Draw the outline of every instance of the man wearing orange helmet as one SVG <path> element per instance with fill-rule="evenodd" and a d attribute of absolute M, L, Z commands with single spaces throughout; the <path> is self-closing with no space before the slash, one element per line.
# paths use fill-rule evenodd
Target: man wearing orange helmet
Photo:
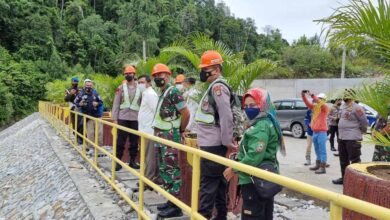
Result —
<path fill-rule="evenodd" d="M 125 80 L 122 85 L 119 86 L 116 91 L 112 111 L 112 117 L 115 123 L 131 129 L 138 130 L 138 114 L 140 106 L 141 92 L 136 83 L 134 79 L 135 79 L 136 69 L 132 66 L 126 66 L 123 71 L 123 73 Z M 129 153 L 130 157 L 129 166 L 135 169 L 139 169 L 139 164 L 135 160 L 138 154 L 138 136 L 121 130 L 119 128 L 117 138 L 117 150 L 116 154 L 117 158 L 121 159 L 123 155 L 125 143 L 127 138 L 129 138 L 130 145 L 129 148 Z M 118 171 L 122 168 L 120 164 L 116 164 L 116 170 Z"/>
<path fill-rule="evenodd" d="M 152 73 L 155 84 L 160 90 L 160 95 L 156 111 L 152 125 L 155 136 L 179 143 L 183 140 L 184 136 L 183 134 L 189 122 L 189 111 L 186 105 L 185 101 L 180 92 L 176 87 L 170 85 L 170 78 L 172 74 L 171 70 L 165 65 L 160 63 L 154 66 Z M 155 147 L 158 155 L 160 176 L 163 181 L 163 188 L 177 198 L 180 196 L 181 178 L 181 174 L 178 161 L 178 150 L 156 142 Z M 183 211 L 170 201 L 156 208 L 160 211 L 158 216 L 162 218 L 167 218 L 181 216 Z"/>
<path fill-rule="evenodd" d="M 200 149 L 217 155 L 225 157 L 228 148 L 236 149 L 237 147 L 233 140 L 233 115 L 230 102 L 231 94 L 229 86 L 222 76 L 222 66 L 223 60 L 220 54 L 216 51 L 206 51 L 201 58 L 201 62 L 199 66 L 201 68 L 200 81 L 211 83 L 203 96 L 196 113 L 195 119 L 198 123 L 197 132 L 197 139 Z M 210 220 L 214 206 L 217 210 L 217 215 L 214 219 L 226 219 L 227 215 L 226 198 L 225 192 L 227 184 L 224 178 L 223 173 L 225 166 L 202 158 L 201 163 L 200 201 L 199 213 Z"/>
<path fill-rule="evenodd" d="M 183 85 L 185 78 L 184 74 L 178 74 L 175 79 L 175 85 L 177 89 L 181 92 L 183 92 L 184 87 L 183 86 Z"/>

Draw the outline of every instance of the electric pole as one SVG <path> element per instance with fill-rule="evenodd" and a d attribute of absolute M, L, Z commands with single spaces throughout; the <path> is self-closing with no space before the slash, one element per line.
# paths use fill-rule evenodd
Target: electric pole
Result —
<path fill-rule="evenodd" d="M 345 69 L 346 53 L 346 46 L 344 45 L 342 45 L 343 52 L 342 55 L 342 63 L 341 74 L 341 78 L 345 78 Z"/>

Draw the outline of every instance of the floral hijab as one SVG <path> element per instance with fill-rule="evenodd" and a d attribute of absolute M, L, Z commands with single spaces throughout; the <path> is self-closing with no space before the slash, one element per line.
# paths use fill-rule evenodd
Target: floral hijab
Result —
<path fill-rule="evenodd" d="M 269 94 L 266 90 L 259 88 L 252 88 L 247 91 L 243 96 L 243 103 L 245 100 L 245 98 L 249 96 L 253 98 L 259 109 L 260 107 L 260 112 L 259 117 L 268 117 L 271 121 L 276 129 L 279 137 L 280 145 L 280 150 L 283 156 L 285 156 L 286 152 L 284 140 L 280 126 L 279 122 L 276 117 L 276 111 L 272 102 Z"/>

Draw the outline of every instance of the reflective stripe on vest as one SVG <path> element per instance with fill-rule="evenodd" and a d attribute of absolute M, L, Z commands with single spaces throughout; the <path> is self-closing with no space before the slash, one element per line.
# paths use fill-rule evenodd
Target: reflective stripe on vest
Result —
<path fill-rule="evenodd" d="M 206 92 L 203 96 L 197 109 L 195 116 L 195 121 L 207 124 L 213 124 L 215 123 L 215 119 L 214 114 L 210 113 L 207 113 L 202 110 L 202 104 L 204 100 L 208 95 L 213 85 L 221 81 L 222 81 L 222 79 L 218 79 L 216 80 L 210 84 Z"/>
<path fill-rule="evenodd" d="M 181 121 L 181 117 L 178 117 L 177 119 L 170 121 L 165 120 L 161 118 L 160 113 L 161 106 L 163 101 L 167 95 L 169 91 L 173 88 L 175 87 L 171 86 L 165 91 L 163 95 L 160 99 L 158 103 L 158 107 L 157 107 L 156 111 L 152 125 L 152 128 L 157 128 L 161 130 L 170 130 L 173 128 L 180 128 Z"/>
<path fill-rule="evenodd" d="M 124 109 L 129 108 L 135 111 L 139 111 L 140 107 L 139 104 L 139 100 L 141 95 L 141 91 L 139 89 L 137 85 L 136 92 L 136 93 L 134 97 L 130 103 L 128 88 L 126 83 L 122 85 L 122 89 L 124 94 L 124 102 L 120 105 L 120 109 Z"/>

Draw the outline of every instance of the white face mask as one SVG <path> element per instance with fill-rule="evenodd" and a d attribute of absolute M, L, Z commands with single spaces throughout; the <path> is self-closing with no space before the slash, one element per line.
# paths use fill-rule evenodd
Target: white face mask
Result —
<path fill-rule="evenodd" d="M 183 89 L 183 85 L 181 84 L 177 84 L 176 87 L 179 91 L 182 91 Z"/>
<path fill-rule="evenodd" d="M 138 87 L 140 90 L 142 92 L 146 90 L 146 85 L 144 84 L 138 84 Z"/>

